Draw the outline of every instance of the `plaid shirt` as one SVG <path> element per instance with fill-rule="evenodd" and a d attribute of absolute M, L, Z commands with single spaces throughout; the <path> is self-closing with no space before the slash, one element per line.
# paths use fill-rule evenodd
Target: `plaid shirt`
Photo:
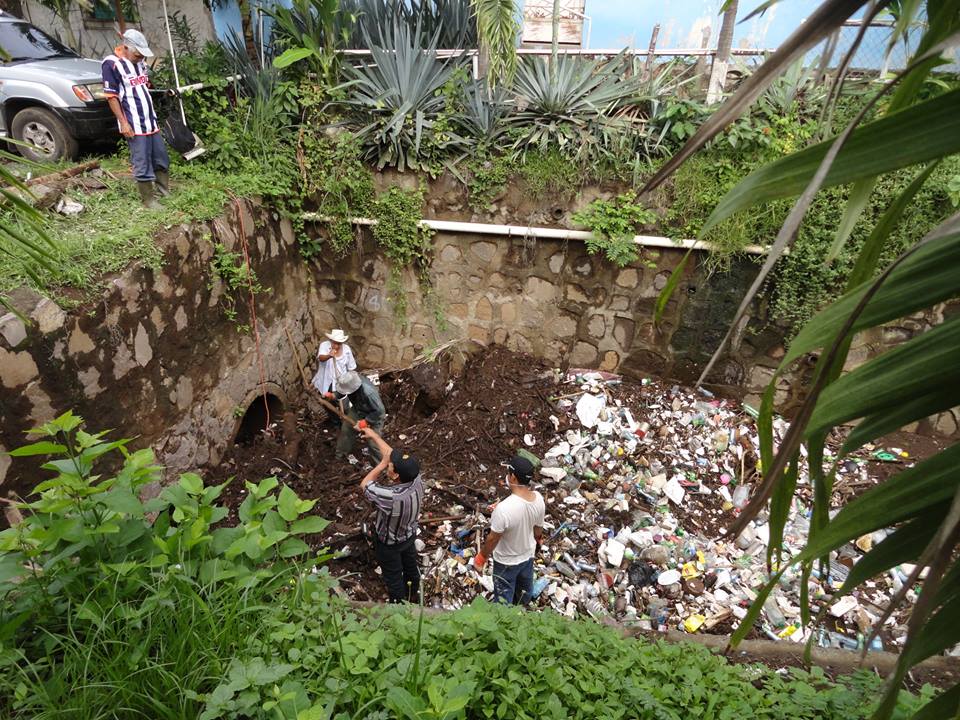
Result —
<path fill-rule="evenodd" d="M 365 496 L 376 508 L 375 528 L 378 539 L 383 543 L 391 545 L 401 543 L 416 536 L 419 516 L 423 499 L 424 489 L 421 477 L 417 476 L 413 481 L 394 485 L 381 485 L 375 482 L 369 483 L 364 492 Z"/>

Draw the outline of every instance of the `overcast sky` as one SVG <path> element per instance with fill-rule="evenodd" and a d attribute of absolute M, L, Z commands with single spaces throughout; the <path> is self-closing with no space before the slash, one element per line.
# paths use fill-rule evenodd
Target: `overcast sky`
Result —
<path fill-rule="evenodd" d="M 712 28 L 710 44 L 714 47 L 720 23 L 721 0 L 586 0 L 586 14 L 594 20 L 589 45 L 593 48 L 620 48 L 626 46 L 644 48 L 648 45 L 652 30 L 658 22 L 661 27 L 658 42 L 660 48 L 695 48 L 700 46 L 703 27 L 708 25 Z M 735 32 L 734 47 L 754 47 L 775 48 L 817 5 L 810 0 L 782 0 L 763 15 L 738 25 Z M 761 0 L 741 0 L 738 19 L 742 19 L 759 4 Z"/>

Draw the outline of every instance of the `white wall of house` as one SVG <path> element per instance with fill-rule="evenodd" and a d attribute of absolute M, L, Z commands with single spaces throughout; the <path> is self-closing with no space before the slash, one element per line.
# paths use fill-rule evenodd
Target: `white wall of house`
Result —
<path fill-rule="evenodd" d="M 70 23 L 79 46 L 75 49 L 86 57 L 100 58 L 110 53 L 118 43 L 115 20 L 106 21 L 95 19 L 81 10 L 78 4 L 74 2 L 69 13 Z M 145 34 L 152 49 L 159 56 L 167 54 L 168 45 L 161 0 L 134 0 L 140 15 L 140 22 L 128 22 L 126 27 L 135 27 Z M 179 12 L 188 22 L 200 45 L 216 38 L 212 16 L 201 0 L 167 0 L 167 11 L 171 16 Z M 62 20 L 34 0 L 22 0 L 23 18 L 62 41 L 66 42 Z"/>

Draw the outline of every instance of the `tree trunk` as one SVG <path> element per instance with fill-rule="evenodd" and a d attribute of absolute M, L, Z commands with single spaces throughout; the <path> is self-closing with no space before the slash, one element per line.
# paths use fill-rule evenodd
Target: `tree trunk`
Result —
<path fill-rule="evenodd" d="M 707 103 L 712 104 L 720 100 L 724 89 L 731 51 L 738 7 L 738 0 L 729 0 L 723 18 L 718 41 L 717 51 L 714 57 L 708 89 Z"/>
<path fill-rule="evenodd" d="M 246 52 L 251 61 L 259 65 L 259 57 L 254 36 L 253 22 L 249 0 L 238 0 L 238 7 L 241 15 L 242 33 Z"/>
<path fill-rule="evenodd" d="M 113 0 L 115 14 L 119 28 L 122 35 L 126 30 L 126 24 L 121 4 L 121 0 Z"/>

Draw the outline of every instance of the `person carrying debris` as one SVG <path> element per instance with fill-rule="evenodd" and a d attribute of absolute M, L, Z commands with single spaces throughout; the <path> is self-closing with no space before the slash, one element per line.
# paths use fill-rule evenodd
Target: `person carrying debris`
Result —
<path fill-rule="evenodd" d="M 169 196 L 169 158 L 157 119 L 149 89 L 148 71 L 144 59 L 154 56 L 143 33 L 131 28 L 124 32 L 121 45 L 104 59 L 101 67 L 104 90 L 108 104 L 117 120 L 120 132 L 128 141 L 134 174 L 143 205 L 149 209 L 158 209 L 160 206 L 155 197 L 155 191 L 161 196 Z"/>
<path fill-rule="evenodd" d="M 529 488 L 535 469 L 530 461 L 518 455 L 510 461 L 506 483 L 511 492 L 510 496 L 498 503 L 491 517 L 490 530 L 481 552 L 475 557 L 474 564 L 477 570 L 482 571 L 489 556 L 493 556 L 494 601 L 503 603 L 527 605 L 532 598 L 534 557 L 541 540 L 545 514 L 545 504 L 541 494 Z"/>
<path fill-rule="evenodd" d="M 366 427 L 359 430 L 369 442 L 377 446 L 380 457 L 378 464 L 364 477 L 360 484 L 365 496 L 376 508 L 374 543 L 376 555 L 388 593 L 390 603 L 415 602 L 418 596 L 420 579 L 415 543 L 418 530 L 418 521 L 424 495 L 424 488 L 417 459 L 409 453 L 391 448 L 373 428 Z M 384 484 L 378 480 L 384 472 L 392 484 Z"/>
<path fill-rule="evenodd" d="M 317 354 L 317 359 L 320 364 L 317 372 L 312 381 L 313 386 L 322 394 L 327 396 L 337 390 L 337 382 L 338 378 L 349 371 L 356 370 L 357 366 L 352 350 L 347 344 L 348 336 L 340 329 L 335 329 L 325 334 L 327 339 L 320 344 Z"/>
<path fill-rule="evenodd" d="M 339 377 L 337 387 L 339 392 L 345 396 L 341 401 L 341 408 L 346 401 L 345 414 L 355 421 L 365 421 L 366 425 L 373 428 L 378 433 L 382 431 L 386 415 L 385 408 L 375 385 L 367 378 L 352 370 Z M 341 424 L 337 441 L 336 452 L 337 457 L 345 457 L 353 451 L 355 440 L 355 432 L 362 432 L 361 428 L 354 429 L 347 422 Z M 381 452 L 378 444 L 372 441 L 368 441 L 371 458 L 376 463 L 381 461 Z"/>

